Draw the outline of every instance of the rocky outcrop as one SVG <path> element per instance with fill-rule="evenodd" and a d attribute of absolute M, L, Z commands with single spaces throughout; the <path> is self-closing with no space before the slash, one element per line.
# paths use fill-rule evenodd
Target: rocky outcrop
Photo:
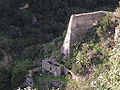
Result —
<path fill-rule="evenodd" d="M 113 16 L 111 20 L 112 20 L 112 22 L 116 25 L 114 37 L 114 42 L 116 43 L 120 40 L 118 40 L 120 36 L 120 13 L 119 15 L 120 8 L 117 8 L 115 12 L 113 12 Z M 120 1 L 119 4 L 120 6 Z"/>
<path fill-rule="evenodd" d="M 79 14 L 75 14 L 71 15 L 67 31 L 65 39 L 63 44 L 62 51 L 62 53 L 66 56 L 64 57 L 69 57 L 71 51 L 72 51 L 71 47 L 73 47 L 76 43 L 81 41 L 85 36 L 85 35 L 88 31 L 89 30 L 95 25 L 96 21 L 99 21 L 102 17 L 106 16 L 107 12 L 105 11 L 99 11 L 95 12 L 87 13 Z"/>
<path fill-rule="evenodd" d="M 63 81 L 55 80 L 49 81 L 43 80 L 45 81 L 41 81 L 41 87 L 42 85 L 41 90 L 63 90 L 64 90 L 65 84 Z M 59 88 L 60 89 L 58 89 L 58 88 Z"/>
<path fill-rule="evenodd" d="M 33 78 L 30 74 L 27 74 L 26 77 L 25 81 L 24 86 L 27 86 L 28 88 L 28 86 L 32 88 L 33 88 L 34 85 Z"/>
<path fill-rule="evenodd" d="M 37 73 L 39 73 L 41 69 L 41 67 L 36 67 L 38 68 L 34 68 L 28 71 L 28 75 L 27 73 L 25 77 L 25 83 L 24 81 L 23 86 L 29 87 L 33 88 L 34 86 L 33 76 Z"/>
<path fill-rule="evenodd" d="M 11 66 L 12 62 L 12 58 L 11 54 L 3 50 L 1 50 L 3 54 L 3 59 L 4 60 L 0 61 L 0 68 L 6 68 L 7 69 Z"/>
<path fill-rule="evenodd" d="M 49 81 L 48 87 L 50 88 L 53 87 L 57 89 L 58 88 L 60 89 L 58 90 L 63 90 L 64 86 L 65 88 L 65 83 L 63 81 L 59 81 L 55 80 L 53 81 Z"/>
<path fill-rule="evenodd" d="M 119 41 L 118 40 L 120 37 L 120 23 L 115 29 L 114 39 L 115 43 Z"/>
<path fill-rule="evenodd" d="M 29 8 L 29 4 L 27 2 L 23 7 L 19 7 L 20 11 L 21 10 Z"/>
<path fill-rule="evenodd" d="M 117 42 L 119 37 L 120 37 L 120 17 L 118 13 L 117 12 L 117 11 L 113 13 L 112 22 L 115 22 L 113 23 L 117 25 L 117 27 L 115 29 L 114 39 L 115 43 Z"/>

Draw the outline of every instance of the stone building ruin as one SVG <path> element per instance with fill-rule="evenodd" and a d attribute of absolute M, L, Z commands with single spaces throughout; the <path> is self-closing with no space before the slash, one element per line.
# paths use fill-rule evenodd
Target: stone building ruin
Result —
<path fill-rule="evenodd" d="M 67 71 L 65 67 L 59 64 L 56 60 L 57 59 L 49 59 L 51 58 L 43 60 L 42 61 L 42 70 L 44 70 L 49 72 L 55 77 L 57 77 L 58 75 L 58 77 L 64 74 L 67 74 Z"/>
<path fill-rule="evenodd" d="M 85 37 L 85 35 L 88 31 L 89 30 L 93 27 L 94 27 L 95 23 L 101 19 L 102 17 L 106 16 L 107 12 L 108 11 L 98 11 L 89 13 L 76 14 L 72 14 L 70 18 L 67 31 L 64 41 L 62 48 L 62 51 L 60 51 L 64 54 L 65 58 L 68 57 L 69 57 L 71 50 L 72 52 L 71 47 L 73 47 L 75 43 L 79 42 L 81 40 Z"/>

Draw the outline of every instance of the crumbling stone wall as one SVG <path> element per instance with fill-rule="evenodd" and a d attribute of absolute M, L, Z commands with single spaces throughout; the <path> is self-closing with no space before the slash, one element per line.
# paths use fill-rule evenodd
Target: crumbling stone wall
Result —
<path fill-rule="evenodd" d="M 59 63 L 57 63 L 55 59 L 44 59 L 46 60 L 42 60 L 42 69 L 47 71 L 53 74 L 55 77 L 60 76 L 61 76 L 61 65 L 60 67 Z"/>
<path fill-rule="evenodd" d="M 69 22 L 67 31 L 65 39 L 63 44 L 62 51 L 62 53 L 66 56 L 64 57 L 69 57 L 72 45 L 73 47 L 74 45 L 74 44 L 82 40 L 87 32 L 89 30 L 95 25 L 96 21 L 98 21 L 108 13 L 105 11 L 98 11 L 96 12 L 87 13 L 79 14 L 75 14 L 71 15 L 70 20 Z"/>
<path fill-rule="evenodd" d="M 67 75 L 69 71 L 66 67 L 59 63 L 58 63 L 56 59 L 47 58 L 47 59 L 42 60 L 42 69 L 43 71 L 47 71 L 51 73 L 54 77 L 58 77 L 63 75 Z"/>

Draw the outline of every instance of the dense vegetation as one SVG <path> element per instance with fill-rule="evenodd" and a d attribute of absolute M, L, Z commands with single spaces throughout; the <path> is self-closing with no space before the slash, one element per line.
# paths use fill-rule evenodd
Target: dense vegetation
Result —
<path fill-rule="evenodd" d="M 34 62 L 34 61 L 41 60 L 47 57 L 53 56 L 59 59 L 61 55 L 60 54 L 60 47 L 62 43 L 66 29 L 68 23 L 69 17 L 72 13 L 78 13 L 91 11 L 100 10 L 113 10 L 119 0 L 66 0 L 0 0 L 0 61 L 4 61 L 2 60 L 8 61 L 6 63 L 10 65 L 10 66 L 2 64 L 1 63 L 0 74 L 0 90 L 8 90 L 8 87 L 16 87 L 23 82 L 22 77 L 26 74 L 27 70 L 37 66 Z M 105 48 L 101 47 L 100 47 L 105 40 L 103 39 L 108 37 L 100 36 L 102 35 L 110 29 L 108 28 L 114 28 L 108 26 L 112 26 L 111 23 L 107 17 L 103 21 L 99 22 L 97 29 L 96 31 L 96 26 L 93 32 L 93 34 L 95 30 L 98 35 L 95 39 L 95 41 L 91 39 L 92 43 L 87 40 L 86 41 L 83 46 L 81 45 L 75 47 L 79 47 L 80 51 L 77 49 L 74 54 L 71 60 L 80 61 L 84 60 L 83 62 L 79 62 L 80 64 L 78 68 L 78 66 L 73 63 L 74 65 L 73 64 L 72 66 L 70 62 L 65 62 L 65 66 L 66 66 L 74 71 L 76 72 L 74 73 L 84 74 L 84 71 L 89 67 L 94 64 L 96 65 L 104 62 L 106 62 L 102 60 L 106 55 L 107 51 L 102 50 Z M 94 58 L 100 59 L 97 61 L 91 61 L 87 58 L 86 57 L 85 53 L 88 48 L 94 50 Z M 26 3 L 29 5 L 28 8 L 22 9 L 19 8 L 23 7 Z M 5 60 L 6 55 L 7 57 L 11 57 L 11 59 Z M 105 29 L 107 31 L 102 32 L 101 33 L 101 29 Z M 96 54 L 102 56 L 102 58 L 96 56 Z M 83 55 L 82 58 L 78 56 Z"/>

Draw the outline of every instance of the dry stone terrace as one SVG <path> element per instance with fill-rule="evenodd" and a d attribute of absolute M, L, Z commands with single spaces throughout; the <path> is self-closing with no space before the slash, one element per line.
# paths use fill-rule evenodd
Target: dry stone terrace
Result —
<path fill-rule="evenodd" d="M 69 22 L 67 31 L 64 41 L 62 48 L 62 53 L 66 56 L 64 57 L 69 57 L 71 51 L 71 47 L 75 45 L 74 44 L 78 42 L 83 39 L 85 35 L 88 31 L 89 30 L 93 27 L 94 27 L 95 23 L 101 19 L 102 17 L 106 16 L 107 12 L 108 11 L 97 11 L 95 12 L 87 13 L 79 14 L 75 14 L 71 15 L 70 20 Z"/>

